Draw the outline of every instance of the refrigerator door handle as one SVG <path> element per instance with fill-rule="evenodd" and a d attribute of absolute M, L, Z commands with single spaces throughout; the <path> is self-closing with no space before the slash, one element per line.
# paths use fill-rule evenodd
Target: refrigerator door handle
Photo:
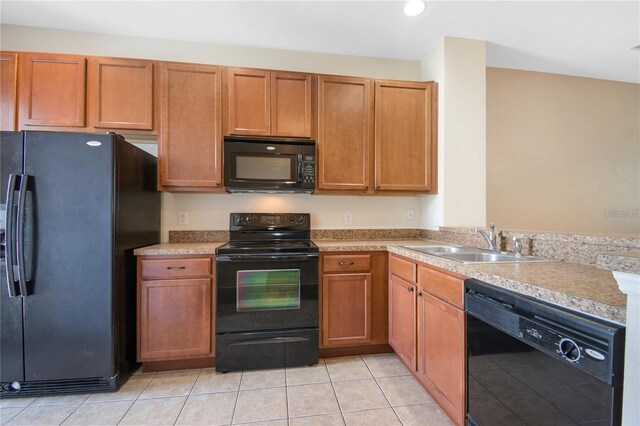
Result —
<path fill-rule="evenodd" d="M 16 184 L 18 180 L 18 175 L 10 174 L 8 182 L 6 198 L 6 212 L 5 235 L 5 251 L 6 273 L 8 291 L 9 297 L 15 297 L 18 295 L 16 291 L 14 269 L 15 261 L 14 257 L 15 253 L 15 220 L 14 197 Z"/>
<path fill-rule="evenodd" d="M 25 216 L 25 209 L 27 189 L 30 176 L 25 174 L 20 178 L 20 185 L 18 195 L 18 201 L 16 233 L 16 253 L 18 269 L 18 282 L 20 290 L 20 296 L 24 297 L 28 296 L 25 268 L 24 238 L 26 217 Z"/>

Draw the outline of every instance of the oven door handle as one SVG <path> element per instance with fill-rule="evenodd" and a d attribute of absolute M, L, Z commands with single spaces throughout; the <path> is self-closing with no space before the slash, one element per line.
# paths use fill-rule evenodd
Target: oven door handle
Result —
<path fill-rule="evenodd" d="M 240 341 L 232 343 L 228 346 L 241 346 L 261 344 L 287 343 L 309 341 L 309 338 L 299 337 L 268 337 L 266 338 L 259 338 L 247 340 Z"/>
<path fill-rule="evenodd" d="M 216 261 L 220 262 L 231 261 L 305 261 L 319 258 L 317 253 L 312 254 L 290 255 L 220 255 L 216 256 Z"/>

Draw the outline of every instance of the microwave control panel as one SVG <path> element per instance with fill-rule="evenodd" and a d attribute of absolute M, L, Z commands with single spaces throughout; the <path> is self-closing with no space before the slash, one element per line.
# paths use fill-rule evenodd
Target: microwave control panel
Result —
<path fill-rule="evenodd" d="M 304 183 L 315 184 L 315 156 L 311 155 L 303 155 L 302 164 L 302 182 Z"/>

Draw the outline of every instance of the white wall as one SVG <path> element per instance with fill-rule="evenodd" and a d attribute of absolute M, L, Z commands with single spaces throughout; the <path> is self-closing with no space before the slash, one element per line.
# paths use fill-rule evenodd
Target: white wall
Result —
<path fill-rule="evenodd" d="M 444 148 L 445 134 L 444 119 L 446 111 L 445 106 L 445 96 L 444 92 L 445 88 L 444 59 L 444 38 L 440 38 L 430 50 L 428 56 L 421 61 L 421 76 L 423 80 L 438 82 L 438 174 L 438 194 L 425 196 L 421 198 L 421 226 L 425 229 L 430 229 L 437 230 L 443 223 L 444 201 L 444 168 L 440 166 L 444 161 Z"/>
<path fill-rule="evenodd" d="M 422 197 L 422 224 L 424 228 L 437 229 L 437 225 L 454 226 L 484 226 L 486 222 L 486 59 L 485 42 L 451 37 L 445 37 L 437 42 L 427 57 L 421 62 L 422 78 L 439 81 L 439 134 L 438 149 L 439 179 L 437 195 Z"/>
<path fill-rule="evenodd" d="M 228 228 L 229 212 L 300 212 L 311 213 L 313 229 L 352 229 L 369 228 L 373 229 L 394 228 L 418 228 L 419 224 L 420 199 L 416 197 L 407 197 L 331 196 L 319 196 L 303 194 L 203 194 L 163 193 L 163 230 L 211 230 Z M 189 216 L 189 226 L 177 226 L 177 212 L 187 212 Z M 408 221 L 406 209 L 414 209 L 417 218 L 413 221 Z M 344 225 L 344 213 L 352 213 L 352 225 Z"/>
<path fill-rule="evenodd" d="M 301 71 L 391 79 L 420 80 L 420 62 L 339 55 L 220 45 L 201 43 L 118 36 L 7 25 L 1 25 L 0 30 L 0 49 L 5 50 L 50 52 L 154 59 Z M 241 211 L 280 212 L 289 211 L 312 213 L 312 227 L 319 229 L 344 228 L 420 228 L 421 205 L 419 197 L 310 196 L 306 195 L 211 194 L 180 194 L 162 193 L 162 241 L 168 240 L 168 230 L 205 230 L 228 229 L 228 213 Z M 177 211 L 189 212 L 189 226 L 177 226 Z M 409 207 L 414 210 L 416 219 L 410 222 L 406 220 L 406 211 Z M 352 213 L 353 223 L 348 226 L 344 224 L 344 213 Z"/>
<path fill-rule="evenodd" d="M 204 43 L 121 36 L 10 25 L 0 25 L 0 49 L 5 50 L 64 53 L 179 61 L 199 63 L 288 70 L 381 78 L 415 80 L 420 79 L 420 62 L 366 57 L 260 48 L 221 45 Z"/>

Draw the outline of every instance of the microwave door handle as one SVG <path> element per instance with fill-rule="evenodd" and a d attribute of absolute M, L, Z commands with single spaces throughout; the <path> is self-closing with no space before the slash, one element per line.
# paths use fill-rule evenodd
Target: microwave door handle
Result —
<path fill-rule="evenodd" d="M 298 168 L 297 172 L 298 172 L 297 182 L 300 183 L 303 181 L 303 156 L 300 154 L 298 154 L 297 157 L 298 159 L 297 164 Z"/>

